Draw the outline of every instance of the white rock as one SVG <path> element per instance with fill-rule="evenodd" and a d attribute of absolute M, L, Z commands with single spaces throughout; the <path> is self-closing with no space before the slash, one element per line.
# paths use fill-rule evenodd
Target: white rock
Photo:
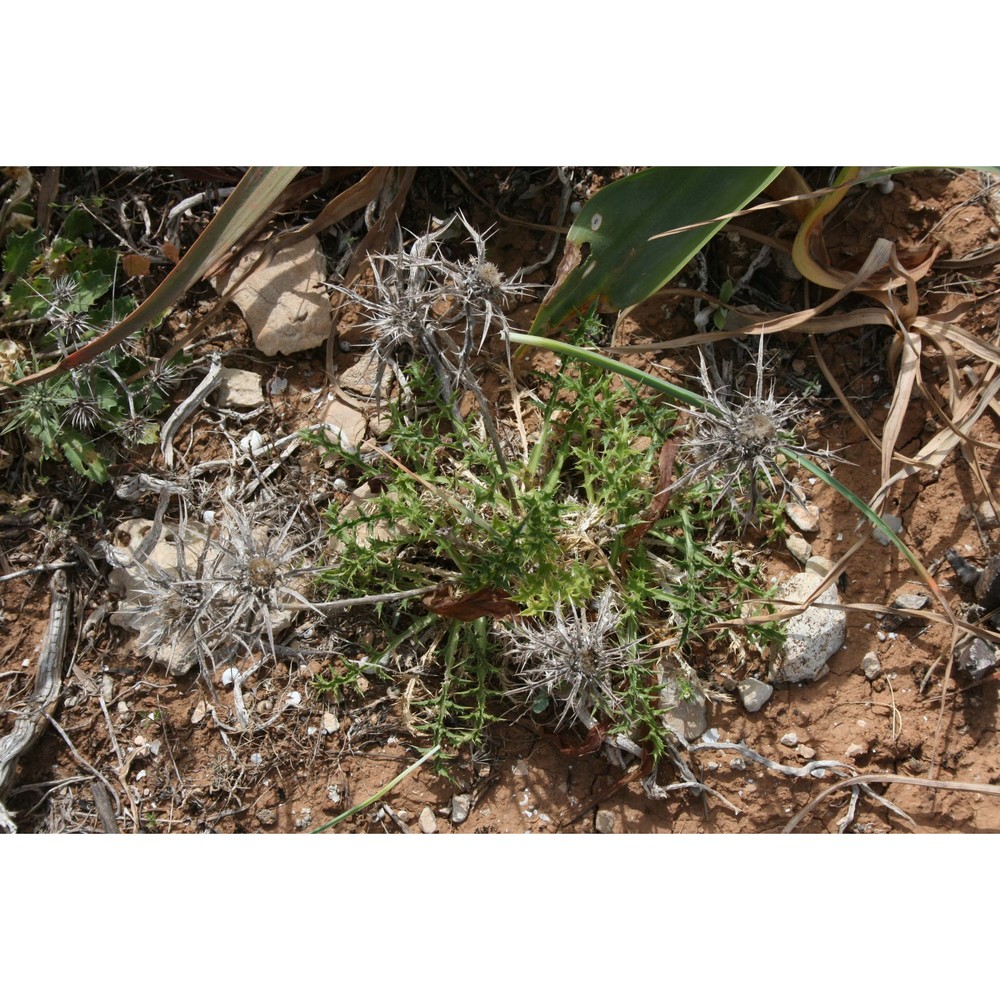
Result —
<path fill-rule="evenodd" d="M 793 732 L 788 732 L 781 737 L 779 742 L 783 745 L 790 748 L 795 748 L 798 744 L 798 740 L 797 735 Z"/>
<path fill-rule="evenodd" d="M 190 720 L 192 725 L 196 725 L 202 721 L 207 715 L 207 706 L 205 700 L 199 700 L 193 712 Z"/>
<path fill-rule="evenodd" d="M 811 555 L 811 545 L 800 533 L 792 533 L 786 539 L 786 547 L 791 555 L 801 564 L 805 564 Z"/>
<path fill-rule="evenodd" d="M 746 711 L 752 713 L 760 710 L 773 694 L 773 687 L 769 684 L 758 679 L 750 677 L 743 680 L 737 686 L 738 693 Z"/>
<path fill-rule="evenodd" d="M 421 833 L 428 834 L 438 833 L 437 820 L 431 806 L 425 806 L 421 812 L 418 821 L 418 825 Z"/>
<path fill-rule="evenodd" d="M 216 404 L 223 408 L 252 409 L 264 404 L 265 400 L 262 390 L 261 377 L 258 373 L 237 369 L 221 368 L 221 381 L 216 391 Z"/>
<path fill-rule="evenodd" d="M 595 829 L 598 834 L 613 834 L 615 827 L 615 814 L 609 810 L 598 810 L 595 820 Z"/>
<path fill-rule="evenodd" d="M 810 502 L 802 503 L 793 501 L 786 504 L 785 512 L 790 521 L 802 532 L 813 533 L 818 530 L 820 513 L 818 507 Z"/>
<path fill-rule="evenodd" d="M 451 807 L 451 822 L 457 825 L 463 823 L 468 817 L 471 807 L 471 796 L 466 794 L 453 796 Z"/>
<path fill-rule="evenodd" d="M 873 651 L 869 651 L 864 656 L 862 662 L 862 667 L 865 675 L 868 680 L 873 681 L 879 678 L 882 673 L 882 668 L 877 654 Z"/>
<path fill-rule="evenodd" d="M 272 259 L 250 274 L 234 293 L 232 300 L 242 312 L 251 330 L 256 348 L 266 355 L 289 354 L 310 349 L 324 343 L 332 332 L 333 318 L 329 298 L 321 286 L 326 276 L 325 260 L 316 237 L 310 236 L 278 252 Z M 245 273 L 260 255 L 255 251 L 243 257 L 231 274 L 216 283 L 217 292 L 222 296 Z"/>
<path fill-rule="evenodd" d="M 333 733 L 339 730 L 340 726 L 337 716 L 333 713 L 329 712 L 324 712 L 322 719 L 322 728 L 325 733 Z"/>
<path fill-rule="evenodd" d="M 813 605 L 800 614 L 785 620 L 786 640 L 769 672 L 768 679 L 773 682 L 794 683 L 813 681 L 825 675 L 829 669 L 827 661 L 843 644 L 846 634 L 846 612 L 836 608 L 820 608 Z M 779 587 L 775 596 L 781 600 L 801 603 L 809 597 L 822 579 L 813 573 L 800 573 L 793 576 Z M 840 604 L 840 599 L 835 582 L 831 583 L 816 600 L 820 604 Z"/>

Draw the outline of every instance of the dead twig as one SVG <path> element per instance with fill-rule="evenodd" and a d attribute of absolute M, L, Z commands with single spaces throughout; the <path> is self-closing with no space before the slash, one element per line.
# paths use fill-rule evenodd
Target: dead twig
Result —
<path fill-rule="evenodd" d="M 60 569 L 54 573 L 50 582 L 50 605 L 49 620 L 38 662 L 35 687 L 24 711 L 16 720 L 12 731 L 0 741 L 0 829 L 14 834 L 18 828 L 2 803 L 4 796 L 13 781 L 18 760 L 37 740 L 45 729 L 46 721 L 55 709 L 62 689 L 63 662 L 65 657 L 70 625 L 72 602 L 65 571 Z"/>
<path fill-rule="evenodd" d="M 854 775 L 837 782 L 821 792 L 790 820 L 783 829 L 781 833 L 791 833 L 814 808 L 824 799 L 839 790 L 857 785 L 865 787 L 871 784 L 906 784 L 938 789 L 976 793 L 1000 797 L 1000 787 L 994 785 L 926 779 L 887 773 L 874 774 Z M 869 794 L 898 813 L 898 807 L 892 806 L 885 800 L 868 789 Z"/>

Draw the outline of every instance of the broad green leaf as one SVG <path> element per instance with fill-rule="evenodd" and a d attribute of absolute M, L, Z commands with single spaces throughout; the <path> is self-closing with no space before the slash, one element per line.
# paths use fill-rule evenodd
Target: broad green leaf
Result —
<path fill-rule="evenodd" d="M 40 229 L 35 229 L 21 234 L 11 234 L 7 241 L 7 249 L 4 254 L 3 261 L 4 270 L 17 276 L 21 276 L 27 272 L 28 268 L 38 253 L 42 240 L 42 233 Z"/>
<path fill-rule="evenodd" d="M 75 240 L 82 236 L 90 233 L 93 229 L 93 222 L 89 213 L 80 208 L 74 208 L 67 216 L 61 228 L 60 235 L 70 240 Z"/>
<path fill-rule="evenodd" d="M 552 330 L 594 306 L 603 312 L 619 311 L 646 299 L 669 281 L 728 220 L 708 221 L 741 210 L 783 169 L 772 167 L 667 167 L 646 170 L 608 185 L 587 202 L 567 236 L 567 254 L 578 253 L 580 260 L 540 309 L 530 331 L 536 335 Z M 655 239 L 660 234 L 686 226 L 697 227 Z"/>
<path fill-rule="evenodd" d="M 95 449 L 91 440 L 73 428 L 65 431 L 60 435 L 59 443 L 66 458 L 74 471 L 98 483 L 105 483 L 108 479 L 108 467 L 102 456 Z"/>

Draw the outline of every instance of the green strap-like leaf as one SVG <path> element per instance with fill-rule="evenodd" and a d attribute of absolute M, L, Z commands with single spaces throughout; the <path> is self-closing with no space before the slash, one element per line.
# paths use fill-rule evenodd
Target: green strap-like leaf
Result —
<path fill-rule="evenodd" d="M 531 329 L 535 335 L 550 332 L 575 316 L 581 315 L 594 306 L 605 313 L 620 310 L 645 300 L 675 275 L 727 221 L 712 222 L 656 239 L 658 234 L 737 212 L 766 187 L 782 168 L 768 167 L 665 167 L 646 170 L 612 183 L 587 202 L 567 236 L 568 249 L 576 248 L 581 260 L 543 304 Z"/>

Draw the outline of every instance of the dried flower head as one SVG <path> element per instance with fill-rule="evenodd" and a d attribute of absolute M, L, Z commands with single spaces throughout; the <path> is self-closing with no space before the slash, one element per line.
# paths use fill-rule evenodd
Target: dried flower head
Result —
<path fill-rule="evenodd" d="M 182 673 L 196 660 L 206 672 L 224 667 L 240 657 L 276 658 L 276 637 L 292 624 L 293 611 L 311 605 L 290 581 L 304 572 L 298 565 L 305 551 L 316 548 L 315 540 L 295 545 L 291 536 L 299 527 L 299 508 L 290 511 L 273 496 L 246 505 L 224 501 L 213 533 L 182 526 L 174 531 L 177 548 L 176 567 L 165 570 L 152 561 L 139 562 L 131 571 L 138 581 L 131 591 L 130 627 L 140 632 L 140 648 L 153 658 L 165 663 L 172 673 Z"/>
<path fill-rule="evenodd" d="M 590 611 L 569 602 L 568 611 L 558 605 L 545 620 L 518 620 L 496 625 L 505 656 L 512 662 L 518 683 L 508 692 L 512 695 L 524 695 L 531 702 L 543 694 L 561 705 L 557 726 L 572 716 L 590 727 L 597 712 L 611 717 L 621 708 L 621 699 L 617 691 L 624 671 L 636 658 L 636 642 L 622 644 L 620 636 L 621 615 L 615 604 L 610 587 L 601 594 Z"/>
<path fill-rule="evenodd" d="M 763 476 L 771 492 L 794 490 L 779 461 L 779 447 L 806 456 L 832 458 L 830 451 L 808 448 L 795 434 L 795 429 L 808 412 L 804 404 L 794 396 L 776 397 L 773 382 L 765 390 L 764 344 L 760 337 L 757 357 L 754 390 L 749 395 L 734 391 L 728 386 L 716 387 L 709 375 L 704 355 L 700 355 L 700 380 L 713 410 L 684 410 L 693 419 L 693 430 L 683 449 L 693 458 L 693 464 L 675 484 L 675 489 L 687 482 L 704 480 L 716 496 L 713 507 L 726 498 L 734 510 L 744 509 L 740 492 L 745 483 L 750 495 L 746 520 L 753 518 L 760 495 L 759 480 Z"/>

